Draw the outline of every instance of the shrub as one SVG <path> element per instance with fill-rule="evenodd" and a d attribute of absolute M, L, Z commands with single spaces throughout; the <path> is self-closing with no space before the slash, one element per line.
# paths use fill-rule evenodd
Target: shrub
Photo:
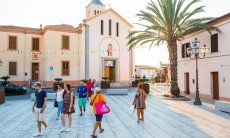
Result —
<path fill-rule="evenodd" d="M 64 79 L 60 78 L 55 78 L 54 80 L 58 82 L 62 81 Z"/>
<path fill-rule="evenodd" d="M 12 78 L 9 76 L 2 76 L 0 79 L 3 79 L 4 81 L 8 81 L 8 79 Z"/>

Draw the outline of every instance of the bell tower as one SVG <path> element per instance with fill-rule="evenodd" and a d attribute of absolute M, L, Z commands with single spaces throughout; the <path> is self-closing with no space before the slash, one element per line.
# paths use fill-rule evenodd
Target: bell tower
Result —
<path fill-rule="evenodd" d="M 90 4 L 86 7 L 86 19 L 90 18 L 98 14 L 100 14 L 100 13 L 105 11 L 105 5 L 99 0 L 92 0 Z"/>

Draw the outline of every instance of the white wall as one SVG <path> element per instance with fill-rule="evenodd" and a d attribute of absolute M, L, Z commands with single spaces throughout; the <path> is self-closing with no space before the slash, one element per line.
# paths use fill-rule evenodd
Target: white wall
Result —
<path fill-rule="evenodd" d="M 202 47 L 205 43 L 209 48 L 209 52 L 206 58 L 198 61 L 199 73 L 199 79 L 200 93 L 202 94 L 209 95 L 212 99 L 212 89 L 211 76 L 211 72 L 219 72 L 219 97 L 230 98 L 230 45 L 230 21 L 220 24 L 219 28 L 222 32 L 223 33 L 218 33 L 218 44 L 219 52 L 214 53 L 210 53 L 211 51 L 211 37 L 208 32 L 203 32 L 187 38 L 179 44 L 178 53 L 178 76 L 179 86 L 181 90 L 181 91 L 185 91 L 185 88 L 184 73 L 189 72 L 190 78 L 190 90 L 191 92 L 195 92 L 195 82 L 193 85 L 192 80 L 196 78 L 195 77 L 195 60 L 191 61 L 190 58 L 181 58 L 181 44 L 189 42 L 191 42 L 196 38 L 197 38 L 201 41 L 201 45 Z"/>

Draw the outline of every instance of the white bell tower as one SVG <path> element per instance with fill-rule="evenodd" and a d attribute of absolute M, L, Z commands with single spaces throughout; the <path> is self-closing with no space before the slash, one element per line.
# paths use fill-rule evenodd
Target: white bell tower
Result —
<path fill-rule="evenodd" d="M 100 13 L 105 11 L 105 5 L 103 5 L 103 3 L 99 0 L 92 0 L 90 4 L 86 7 L 86 19 L 90 18 L 98 14 L 100 14 Z"/>

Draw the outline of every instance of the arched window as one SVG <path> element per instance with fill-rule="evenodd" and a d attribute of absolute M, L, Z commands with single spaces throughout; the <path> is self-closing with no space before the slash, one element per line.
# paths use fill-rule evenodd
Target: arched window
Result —
<path fill-rule="evenodd" d="M 104 22 L 105 21 L 101 20 L 101 35 L 105 34 L 104 33 Z"/>
<path fill-rule="evenodd" d="M 109 23 L 109 34 L 111 37 L 112 33 L 112 20 L 110 18 Z"/>
<path fill-rule="evenodd" d="M 108 56 L 112 56 L 113 52 L 112 54 L 113 51 L 112 44 L 109 44 L 107 47 L 107 52 Z"/>
<path fill-rule="evenodd" d="M 117 21 L 116 26 L 116 35 L 118 38 L 119 34 L 119 23 Z"/>
<path fill-rule="evenodd" d="M 94 13 L 96 16 L 97 13 L 95 9 Z"/>

